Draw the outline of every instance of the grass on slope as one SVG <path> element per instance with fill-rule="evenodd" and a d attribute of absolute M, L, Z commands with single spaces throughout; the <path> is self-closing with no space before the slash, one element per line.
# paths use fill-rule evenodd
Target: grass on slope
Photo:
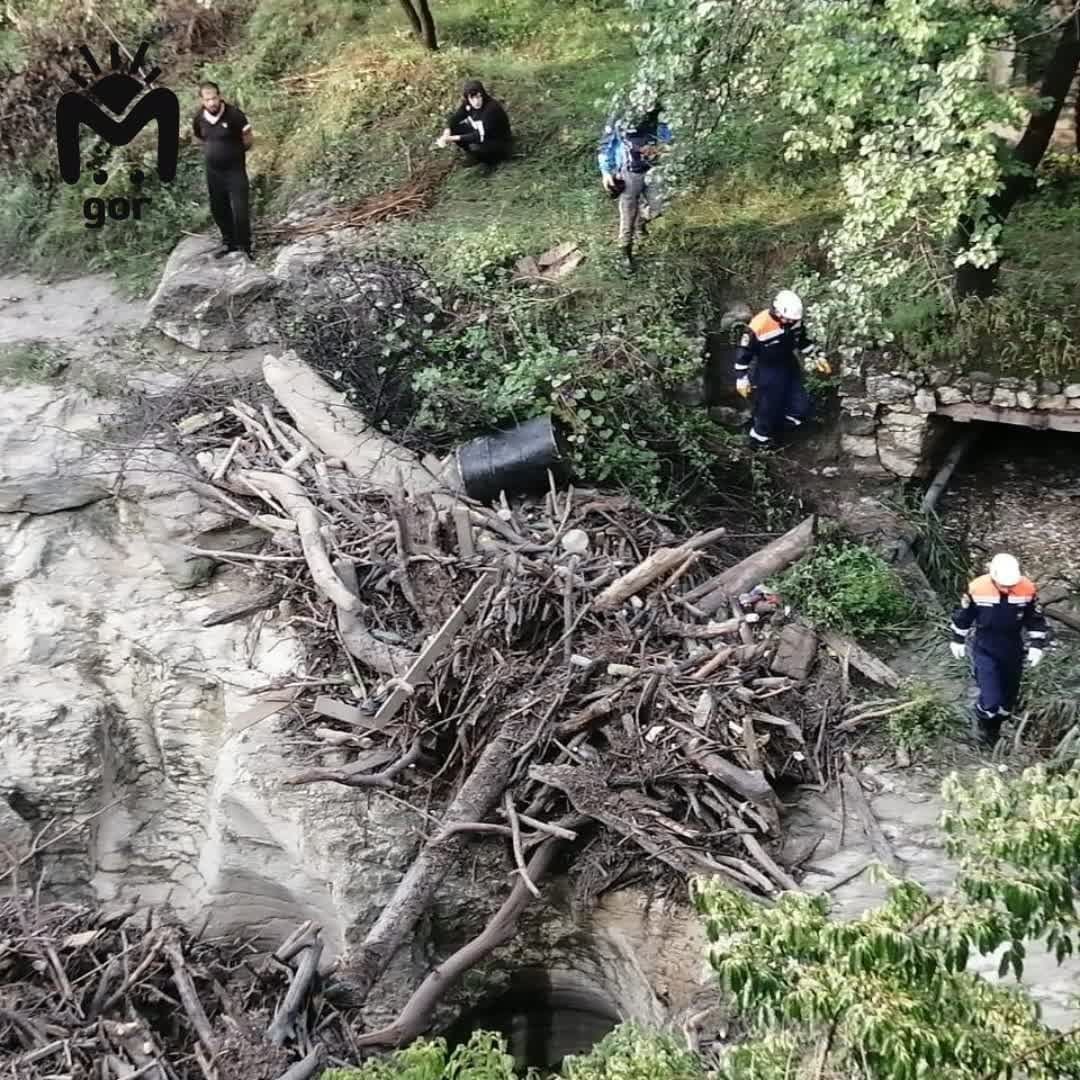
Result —
<path fill-rule="evenodd" d="M 248 17 L 240 38 L 196 73 L 220 82 L 226 97 L 249 113 L 258 139 L 248 165 L 255 187 L 257 221 L 269 221 L 297 193 L 315 186 L 350 201 L 394 187 L 427 160 L 455 155 L 431 146 L 466 77 L 481 77 L 507 106 L 519 141 L 515 159 L 486 180 L 467 168 L 453 171 L 431 213 L 383 231 L 396 242 L 421 254 L 434 271 L 455 272 L 469 255 L 490 248 L 503 257 L 540 251 L 563 240 L 575 239 L 589 256 L 574 285 L 585 294 L 598 289 L 608 310 L 611 294 L 629 292 L 611 263 L 616 211 L 599 187 L 594 151 L 610 86 L 627 82 L 634 68 L 632 26 L 622 0 L 448 0 L 436 6 L 441 50 L 431 54 L 412 38 L 397 5 L 367 0 L 321 0 L 304 8 L 290 0 L 262 0 Z M 758 129 L 732 149 L 726 174 L 702 194 L 676 201 L 643 252 L 649 281 L 684 288 L 734 276 L 733 289 L 757 304 L 766 292 L 787 280 L 790 263 L 810 254 L 832 197 L 815 176 L 806 183 L 786 178 L 767 134 Z M 152 135 L 146 131 L 127 151 L 111 154 L 109 184 L 99 190 L 88 174 L 74 187 L 20 177 L 0 194 L 0 253 L 38 270 L 110 269 L 137 293 L 147 293 L 171 247 L 185 234 L 210 227 L 199 152 L 185 143 L 178 179 L 168 188 L 149 181 L 152 208 L 143 222 L 108 223 L 100 230 L 86 229 L 80 205 L 89 194 L 107 197 L 130 190 L 129 169 L 152 164 Z M 196 105 L 193 84 L 177 87 L 187 117 Z M 47 175 L 51 162 L 41 161 L 38 176 Z"/>

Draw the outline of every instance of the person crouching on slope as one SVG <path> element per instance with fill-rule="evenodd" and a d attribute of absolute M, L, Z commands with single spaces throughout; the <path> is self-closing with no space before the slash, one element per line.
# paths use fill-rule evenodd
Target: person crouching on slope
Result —
<path fill-rule="evenodd" d="M 800 427 L 811 415 L 812 405 L 804 386 L 802 373 L 804 364 L 825 375 L 832 373 L 825 357 L 818 357 L 818 346 L 811 341 L 803 324 L 803 303 L 792 290 L 780 290 L 770 308 L 754 316 L 740 341 L 734 364 L 737 392 L 746 399 L 752 394 L 752 422 L 749 432 L 750 445 L 755 448 L 771 448 L 783 429 Z"/>
<path fill-rule="evenodd" d="M 985 747 L 992 748 L 998 739 L 1003 721 L 1010 716 L 1019 696 L 1024 659 L 1033 667 L 1041 661 L 1049 636 L 1046 620 L 1039 606 L 1036 585 L 1022 574 L 1017 559 L 1009 554 L 1001 553 L 994 556 L 988 567 L 989 573 L 971 581 L 952 617 L 950 650 L 955 659 L 964 659 L 970 645 L 971 664 L 979 694 L 974 709 L 974 733 Z"/>
<path fill-rule="evenodd" d="M 636 239 L 647 235 L 647 223 L 660 215 L 660 202 L 656 174 L 650 175 L 664 146 L 673 142 L 670 127 L 660 121 L 660 104 L 656 105 L 627 126 L 614 119 L 606 125 L 598 150 L 598 160 L 603 188 L 611 197 L 618 199 L 619 218 L 618 241 L 624 268 L 628 271 L 633 269 L 633 246 Z"/>
<path fill-rule="evenodd" d="M 458 109 L 448 117 L 447 125 L 437 141 L 440 148 L 454 143 L 469 159 L 471 163 L 482 163 L 489 172 L 494 170 L 498 163 L 509 158 L 512 151 L 512 133 L 509 118 L 501 103 L 489 95 L 481 81 L 469 80 L 464 84 L 462 102 Z"/>

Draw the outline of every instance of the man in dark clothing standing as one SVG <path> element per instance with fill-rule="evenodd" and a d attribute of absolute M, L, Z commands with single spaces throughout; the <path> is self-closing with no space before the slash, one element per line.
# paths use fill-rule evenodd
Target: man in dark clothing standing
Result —
<path fill-rule="evenodd" d="M 246 152 L 253 143 L 253 131 L 245 114 L 235 106 L 225 103 L 216 84 L 205 81 L 200 87 L 201 107 L 193 118 L 193 136 L 204 152 L 211 212 L 222 236 L 222 247 L 214 252 L 214 258 L 220 258 L 234 251 L 243 251 L 249 259 L 253 258 L 251 237 L 249 180 L 246 171 Z"/>
<path fill-rule="evenodd" d="M 498 162 L 509 159 L 512 149 L 512 134 L 508 115 L 500 102 L 488 94 L 480 80 L 469 80 L 464 84 L 462 104 L 448 119 L 446 127 L 437 141 L 440 147 L 453 143 L 473 161 L 483 163 L 489 171 L 494 169 Z"/>

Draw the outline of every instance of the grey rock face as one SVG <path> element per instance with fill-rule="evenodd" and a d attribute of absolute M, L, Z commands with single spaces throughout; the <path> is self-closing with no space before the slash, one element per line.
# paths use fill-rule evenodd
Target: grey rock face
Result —
<path fill-rule="evenodd" d="M 83 394 L 64 394 L 52 386 L 31 384 L 5 388 L 0 395 L 0 513 L 49 513 L 86 505 L 108 496 L 116 470 L 97 440 L 106 405 Z"/>
<path fill-rule="evenodd" d="M 271 299 L 275 286 L 273 278 L 238 254 L 216 260 L 210 257 L 217 244 L 206 236 L 184 238 L 170 255 L 157 288 L 149 303 L 146 324 L 194 349 L 202 351 L 225 351 L 269 344 L 275 340 Z"/>

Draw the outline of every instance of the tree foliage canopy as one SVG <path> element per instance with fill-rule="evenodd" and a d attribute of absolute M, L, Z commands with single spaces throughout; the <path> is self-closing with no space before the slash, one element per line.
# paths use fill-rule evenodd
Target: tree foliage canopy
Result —
<path fill-rule="evenodd" d="M 781 125 L 788 160 L 828 159 L 839 168 L 844 216 L 823 241 L 833 272 L 826 278 L 802 283 L 817 300 L 816 318 L 832 327 L 833 339 L 857 344 L 885 337 L 881 312 L 901 287 L 907 299 L 950 292 L 955 269 L 965 263 L 988 269 L 1000 259 L 1001 216 L 991 203 L 1011 174 L 1031 170 L 1012 155 L 1004 135 L 1023 126 L 1032 112 L 1053 103 L 1035 100 L 1028 90 L 989 78 L 993 54 L 1021 38 L 1065 32 L 1058 3 L 1043 0 L 1003 4 L 988 0 L 798 0 L 778 11 L 773 0 L 627 0 L 644 18 L 637 96 L 658 92 L 686 135 L 678 149 L 689 172 L 712 140 L 723 143 L 731 126 L 748 108 L 759 118 L 775 118 Z"/>
<path fill-rule="evenodd" d="M 1080 1028 L 1065 1033 L 1046 1027 L 1024 988 L 995 985 L 967 969 L 971 957 L 1000 952 L 999 974 L 1022 974 L 1027 942 L 1042 937 L 1060 960 L 1073 951 L 1078 925 L 1071 885 L 1080 867 L 1080 768 L 1055 776 L 1038 766 L 1012 781 L 987 768 L 966 783 L 952 776 L 946 783 L 945 846 L 961 868 L 952 893 L 937 899 L 918 883 L 893 879 L 886 902 L 853 921 L 831 921 L 827 896 L 789 893 L 772 909 L 763 909 L 714 884 L 701 882 L 694 893 L 711 941 L 710 963 L 759 1036 L 729 1052 L 720 1074 L 731 1079 L 777 1080 L 794 1075 L 800 1061 L 816 1060 L 823 1074 L 877 1080 L 979 1080 L 1018 1073 L 1034 1080 L 1080 1075 Z"/>

